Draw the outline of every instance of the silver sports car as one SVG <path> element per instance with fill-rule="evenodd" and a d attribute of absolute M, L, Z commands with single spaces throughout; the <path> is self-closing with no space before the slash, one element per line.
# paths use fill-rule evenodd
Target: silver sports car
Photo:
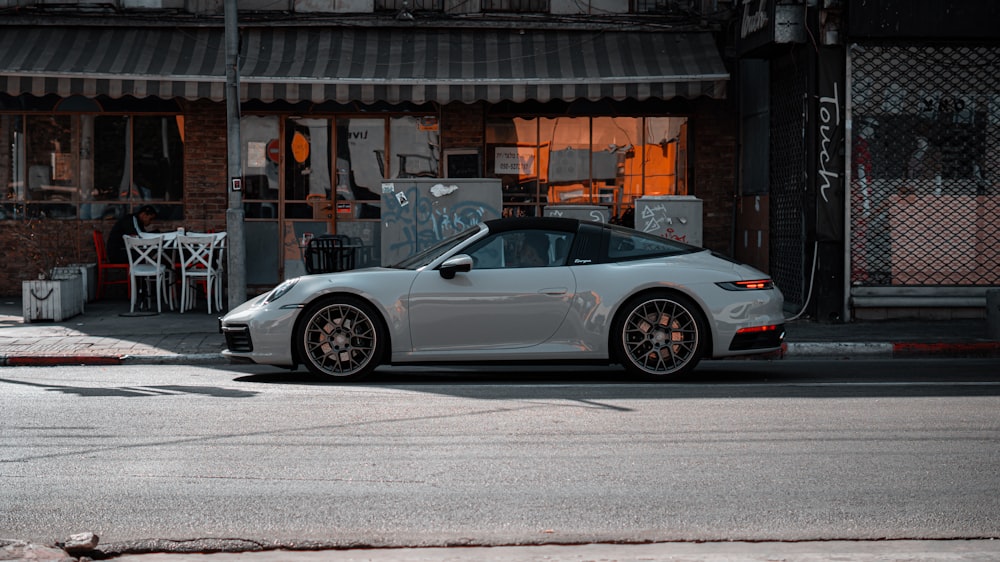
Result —
<path fill-rule="evenodd" d="M 784 338 L 783 296 L 766 274 L 707 250 L 617 226 L 563 218 L 525 218 L 486 221 L 394 265 L 294 278 L 228 312 L 220 322 L 228 348 L 222 354 L 232 359 L 291 368 L 303 364 L 314 373 L 345 379 L 361 379 L 381 364 L 466 363 L 501 361 L 622 364 L 629 374 L 658 381 L 691 372 L 701 359 L 770 352 L 779 349 Z"/>

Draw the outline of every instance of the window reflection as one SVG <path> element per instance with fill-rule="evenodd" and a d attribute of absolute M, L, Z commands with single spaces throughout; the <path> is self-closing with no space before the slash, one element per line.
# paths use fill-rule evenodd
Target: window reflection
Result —
<path fill-rule="evenodd" d="M 23 122 L 20 116 L 8 115 L 0 115 L 0 140 L 8 150 L 0 150 L 0 186 L 3 190 L 4 196 L 0 204 L 0 220 L 19 218 L 23 212 L 23 202 L 25 198 L 24 169 L 24 135 Z"/>
<path fill-rule="evenodd" d="M 503 216 L 536 216 L 539 205 L 545 203 L 545 196 L 539 193 L 538 164 L 538 119 L 513 119 L 492 122 L 486 131 L 487 153 L 486 159 L 487 171 L 501 180 L 503 192 Z"/>
<path fill-rule="evenodd" d="M 352 201 L 351 214 L 357 218 L 380 218 L 378 203 L 380 199 L 381 184 L 385 174 L 385 123 L 384 119 L 358 118 L 350 118 L 337 120 L 337 186 L 338 200 Z M 358 203 L 358 201 L 370 201 L 373 203 Z"/>
<path fill-rule="evenodd" d="M 141 199 L 145 201 L 180 201 L 183 197 L 183 144 L 180 118 L 173 116 L 136 116 L 133 120 L 133 183 Z M 169 207 L 159 205 L 161 213 L 166 209 L 169 213 Z M 159 221 L 170 217 L 158 216 Z"/>
<path fill-rule="evenodd" d="M 279 184 L 278 168 L 280 160 L 279 129 L 278 117 L 266 117 L 248 116 L 241 118 L 240 133 L 243 146 L 241 158 L 243 165 L 244 189 L 244 211 L 247 219 L 274 219 L 278 218 L 277 207 Z"/>
<path fill-rule="evenodd" d="M 71 115 L 2 116 L 0 136 L 8 141 L 10 148 L 0 160 L 0 179 L 5 187 L 6 203 L 0 211 L 0 219 L 14 218 L 22 213 L 29 218 L 51 218 L 112 219 L 128 213 L 131 208 L 145 202 L 153 202 L 157 207 L 159 220 L 181 219 L 183 214 L 183 122 L 181 117 L 172 115 L 154 116 L 100 115 L 82 113 Z"/>
<path fill-rule="evenodd" d="M 387 162 L 389 175 L 384 176 L 395 178 L 428 177 L 439 177 L 440 144 L 437 118 L 405 116 L 390 119 L 391 159 Z"/>
<path fill-rule="evenodd" d="M 78 169 L 74 165 L 73 129 L 72 118 L 66 114 L 53 116 L 29 116 L 26 121 L 27 135 L 26 167 L 27 181 L 26 200 L 32 203 L 39 202 L 45 204 L 29 204 L 28 210 L 29 216 L 41 216 L 55 218 L 72 218 L 76 216 L 76 209 L 71 203 L 78 199 L 79 187 Z"/>
<path fill-rule="evenodd" d="M 662 117 L 563 117 L 532 120 L 513 118 L 491 118 L 487 126 L 487 171 L 502 181 L 504 192 L 504 216 L 537 214 L 548 204 L 580 204 L 608 206 L 614 219 L 630 214 L 635 198 L 645 195 L 687 194 L 686 145 L 686 118 Z"/>
<path fill-rule="evenodd" d="M 645 194 L 656 195 L 687 194 L 686 167 L 686 120 L 674 118 L 651 118 L 646 120 L 644 144 L 644 160 L 646 185 Z"/>
<path fill-rule="evenodd" d="M 325 218 L 331 209 L 330 198 L 331 188 L 330 155 L 332 138 L 329 119 L 290 118 L 286 121 L 285 140 L 285 216 L 289 218 Z"/>

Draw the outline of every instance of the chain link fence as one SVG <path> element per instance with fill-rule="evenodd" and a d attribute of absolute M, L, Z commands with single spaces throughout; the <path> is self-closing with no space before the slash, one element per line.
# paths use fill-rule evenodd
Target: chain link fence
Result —
<path fill-rule="evenodd" d="M 770 268 L 772 277 L 783 292 L 786 302 L 797 307 L 803 306 L 805 297 L 804 262 L 805 228 L 803 218 L 805 206 L 806 153 L 804 139 L 805 117 L 805 105 L 808 77 L 804 60 L 791 58 L 773 60 L 771 73 L 770 174 Z"/>
<path fill-rule="evenodd" d="M 1000 93 L 1000 47 L 961 45 L 854 44 L 850 49 L 851 104 L 853 131 L 851 144 L 850 279 L 853 286 L 967 286 L 1000 284 Z"/>

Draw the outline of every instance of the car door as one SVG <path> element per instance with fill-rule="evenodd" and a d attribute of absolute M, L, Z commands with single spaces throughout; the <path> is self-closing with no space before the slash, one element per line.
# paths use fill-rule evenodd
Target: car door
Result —
<path fill-rule="evenodd" d="M 575 291 L 575 279 L 571 270 L 555 257 L 557 242 L 565 242 L 566 232 L 549 235 L 549 260 L 541 265 L 519 263 L 517 244 L 523 237 L 514 232 L 505 232 L 479 242 L 468 252 L 475 262 L 471 271 L 459 273 L 447 280 L 436 270 L 426 270 L 419 273 L 412 286 L 409 297 L 409 313 L 413 351 L 484 350 L 525 348 L 543 343 L 555 333 L 567 316 Z"/>

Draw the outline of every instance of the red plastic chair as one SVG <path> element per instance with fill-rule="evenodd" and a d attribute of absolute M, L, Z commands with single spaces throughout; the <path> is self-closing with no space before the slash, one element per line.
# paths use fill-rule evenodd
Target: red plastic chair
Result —
<path fill-rule="evenodd" d="M 97 278 L 96 299 L 100 300 L 103 295 L 105 287 L 111 285 L 125 285 L 130 290 L 129 264 L 125 263 L 110 263 L 108 259 L 105 243 L 102 233 L 98 230 L 94 230 L 93 235 L 95 246 L 97 253 Z M 115 271 L 120 271 L 124 274 L 122 279 L 110 279 L 108 275 Z"/>

